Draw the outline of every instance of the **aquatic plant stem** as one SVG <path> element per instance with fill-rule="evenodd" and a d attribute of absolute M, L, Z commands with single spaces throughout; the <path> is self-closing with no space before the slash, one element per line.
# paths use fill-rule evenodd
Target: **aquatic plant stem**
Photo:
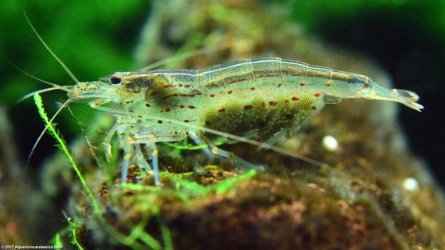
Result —
<path fill-rule="evenodd" d="M 78 167 L 69 151 L 67 146 L 65 142 L 55 129 L 55 124 L 51 123 L 44 109 L 42 99 L 38 93 L 34 95 L 34 101 L 37 107 L 39 113 L 41 117 L 45 123 L 48 131 L 51 136 L 55 138 L 57 142 L 60 149 L 65 155 L 73 168 L 87 194 L 92 204 L 95 214 L 101 214 L 101 210 L 98 202 L 82 175 Z"/>
<path fill-rule="evenodd" d="M 55 125 L 51 123 L 44 109 L 42 100 L 40 95 L 37 92 L 33 97 L 39 113 L 46 125 L 46 129 L 48 130 L 49 134 L 55 138 L 61 151 L 65 154 L 74 170 L 87 194 L 87 195 L 91 202 L 94 210 L 94 214 L 96 215 L 99 222 L 103 225 L 105 230 L 109 233 L 116 239 L 125 245 L 140 248 L 142 245 L 134 241 L 139 237 L 142 241 L 153 249 L 161 249 L 161 246 L 158 241 L 149 235 L 144 233 L 140 233 L 140 229 L 132 232 L 129 236 L 122 235 L 122 234 L 111 227 L 107 223 L 101 215 L 102 215 L 100 206 L 96 198 L 87 184 L 74 160 L 73 156 L 71 155 L 65 142 L 56 130 Z M 79 249 L 83 249 L 76 239 L 75 240 L 74 245 Z M 73 236 L 75 236 L 75 232 L 73 230 Z M 71 227 L 74 225 L 70 223 Z M 133 238 L 135 234 L 137 237 Z"/>

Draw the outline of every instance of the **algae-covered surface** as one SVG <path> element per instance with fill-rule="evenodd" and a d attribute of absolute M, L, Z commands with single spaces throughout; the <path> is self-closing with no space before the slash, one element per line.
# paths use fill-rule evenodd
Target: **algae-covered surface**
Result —
<path fill-rule="evenodd" d="M 424 163 L 411 152 L 397 120 L 397 104 L 365 100 L 345 100 L 339 104 L 327 106 L 292 137 L 279 141 L 276 146 L 288 152 L 309 157 L 321 164 L 315 164 L 241 142 L 224 144 L 220 147 L 234 153 L 243 159 L 264 166 L 264 170 L 247 169 L 223 158 L 210 160 L 201 150 L 191 150 L 160 143 L 161 186 L 154 186 L 152 173 L 144 171 L 136 166 L 130 166 L 127 184 L 121 184 L 120 173 L 121 154 L 116 141 L 112 142 L 112 157 L 106 161 L 101 143 L 114 118 L 101 112 L 84 127 L 87 140 L 82 136 L 71 144 L 70 151 L 81 174 L 77 175 L 61 152 L 49 159 L 41 171 L 41 187 L 37 190 L 31 190 L 24 183 L 2 182 L 2 200 L 11 201 L 15 195 L 12 190 L 23 190 L 22 200 L 6 204 L 0 219 L 3 226 L 0 235 L 2 244 L 52 244 L 66 248 L 102 249 L 106 248 L 201 249 L 445 249 L 445 202 L 443 194 L 429 173 Z M 390 86 L 389 77 L 374 63 L 363 56 L 340 50 L 309 36 L 299 24 L 290 21 L 287 4 L 269 4 L 249 0 L 227 1 L 161 1 L 153 3 L 136 50 L 136 64 L 141 66 L 186 52 L 206 48 L 205 53 L 197 53 L 184 59 L 167 63 L 164 68 L 198 68 L 242 58 L 265 56 L 276 56 L 368 75 L 383 85 Z M 26 173 L 2 166 L 2 175 L 25 179 Z M 44 242 L 39 236 L 44 228 L 52 232 Z M 326 138 L 335 138 L 338 146 L 329 146 Z M 7 153 L 9 162 L 18 162 L 14 153 Z M 2 126 L 2 133 L 9 136 L 9 126 Z M 89 195 L 80 179 L 84 180 L 93 196 Z M 1 148 L 11 149 L 6 142 Z M 27 203 L 34 208 L 24 209 Z M 21 214 L 28 214 L 26 221 Z M 15 206 L 23 210 L 14 211 Z"/>

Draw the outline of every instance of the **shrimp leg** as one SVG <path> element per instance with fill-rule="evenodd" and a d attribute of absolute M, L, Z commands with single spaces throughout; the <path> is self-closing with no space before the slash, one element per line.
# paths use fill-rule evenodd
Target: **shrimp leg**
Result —
<path fill-rule="evenodd" d="M 131 137 L 129 144 L 134 145 L 136 156 L 136 163 L 140 166 L 147 170 L 151 168 L 153 172 L 154 180 L 155 185 L 160 185 L 159 169 L 158 150 L 156 142 L 167 140 L 165 141 L 173 140 L 174 136 L 168 133 L 161 136 L 156 136 L 151 133 L 145 131 L 141 131 L 141 132 Z M 146 160 L 140 147 L 141 144 L 145 145 L 145 148 L 148 153 L 149 158 L 151 159 L 151 166 Z"/>
<path fill-rule="evenodd" d="M 126 183 L 127 179 L 128 171 L 129 166 L 133 159 L 135 159 L 136 164 L 142 168 L 147 171 L 150 169 L 150 164 L 146 160 L 139 144 L 135 144 L 133 150 L 129 147 L 124 147 L 129 149 L 127 150 L 124 149 L 124 159 L 122 163 L 121 183 Z M 158 160 L 158 150 L 155 143 L 154 142 L 146 144 L 146 148 L 147 148 L 149 153 L 149 157 L 152 161 L 152 167 L 154 179 L 154 183 L 158 186 L 160 184 Z"/>
<path fill-rule="evenodd" d="M 150 143 L 145 146 L 149 149 L 150 155 L 152 162 L 152 167 L 155 185 L 158 186 L 160 185 L 159 168 L 158 154 L 158 150 L 155 143 Z"/>
<path fill-rule="evenodd" d="M 203 149 L 206 154 L 211 157 L 215 156 L 219 156 L 230 159 L 237 163 L 238 163 L 243 166 L 249 168 L 257 169 L 259 170 L 263 169 L 263 166 L 259 166 L 257 165 L 244 160 L 241 158 L 236 156 L 234 153 L 223 150 L 219 148 L 205 138 L 204 137 L 204 142 L 196 133 L 192 131 L 188 131 L 189 136 L 195 143 L 199 145 L 204 144 L 208 145 L 208 148 Z"/>

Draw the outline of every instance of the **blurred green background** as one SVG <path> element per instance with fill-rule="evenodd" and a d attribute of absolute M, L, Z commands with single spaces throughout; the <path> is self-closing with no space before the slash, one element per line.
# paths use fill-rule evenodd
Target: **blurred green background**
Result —
<path fill-rule="evenodd" d="M 31 1 L 19 1 L 13 0 L 0 3 L 0 14 L 2 18 L 0 22 L 1 35 L 0 46 L 3 57 L 1 61 L 1 73 L 2 83 L 0 87 L 0 104 L 8 106 L 10 117 L 15 133 L 15 140 L 23 160 L 28 156 L 34 142 L 43 128 L 43 124 L 36 111 L 32 98 L 16 103 L 21 97 L 30 92 L 48 87 L 44 84 L 30 78 L 7 63 L 7 59 L 27 72 L 47 81 L 62 85 L 71 85 L 75 83 L 38 40 L 25 19 L 23 12 L 27 14 L 39 33 L 51 48 L 70 69 L 80 81 L 96 80 L 100 77 L 108 75 L 116 71 L 129 71 L 136 68 L 133 56 L 133 48 L 138 41 L 140 29 L 144 24 L 151 7 L 148 1 L 131 0 L 125 1 L 88 1 L 84 0 L 72 1 L 45 0 Z M 55 150 L 52 139 L 45 136 L 41 142 L 31 160 L 31 171 Z M 65 110 L 57 120 L 64 135 L 68 140 L 80 132 L 76 121 L 69 112 Z M 53 114 L 66 98 L 66 94 L 58 91 L 43 95 L 48 114 Z M 80 122 L 86 125 L 95 112 L 84 105 L 72 105 L 73 110 Z"/>
<path fill-rule="evenodd" d="M 139 33 L 148 16 L 151 2 L 138 0 L 67 1 L 55 0 L 9 0 L 0 2 L 0 48 L 2 57 L 1 66 L 0 105 L 7 106 L 9 117 L 15 132 L 14 137 L 22 158 L 25 159 L 43 126 L 31 99 L 16 103 L 19 98 L 32 91 L 45 88 L 45 85 L 29 78 L 6 62 L 6 58 L 24 70 L 45 80 L 59 84 L 73 84 L 73 81 L 44 48 L 28 26 L 22 12 L 26 11 L 37 30 L 49 45 L 81 81 L 95 80 L 114 72 L 135 70 L 134 50 L 139 38 Z M 445 60 L 445 1 L 433 0 L 372 0 L 299 0 L 291 1 L 281 0 L 277 3 L 284 5 L 291 11 L 293 20 L 302 25 L 308 34 L 318 37 L 326 43 L 365 54 L 377 62 L 389 73 L 397 87 L 416 91 L 421 96 L 421 103 L 425 105 L 425 111 L 420 114 L 401 107 L 400 118 L 409 138 L 413 151 L 424 157 L 430 164 L 438 180 L 445 182 L 445 171 L 442 167 L 445 157 L 445 138 L 442 106 L 445 107 L 444 85 L 441 81 L 445 76 L 444 70 Z M 68 112 L 64 112 L 57 121 L 64 136 L 69 139 L 79 132 L 75 119 Z M 56 150 L 51 146 L 55 143 L 47 136 L 39 146 L 31 162 L 31 166 L 36 166 L 47 156 Z M 62 103 L 65 99 L 64 93 L 53 93 L 44 95 L 47 111 L 52 114 L 57 108 L 56 102 Z M 93 112 L 88 108 L 80 110 L 79 105 L 74 105 L 74 111 L 81 122 L 87 124 Z"/>

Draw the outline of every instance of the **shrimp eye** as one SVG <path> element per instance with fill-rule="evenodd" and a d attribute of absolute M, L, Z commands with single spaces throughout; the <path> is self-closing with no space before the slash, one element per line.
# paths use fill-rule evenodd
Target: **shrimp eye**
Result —
<path fill-rule="evenodd" d="M 122 82 L 122 78 L 118 76 L 114 75 L 109 78 L 109 82 L 112 84 L 120 84 Z"/>

